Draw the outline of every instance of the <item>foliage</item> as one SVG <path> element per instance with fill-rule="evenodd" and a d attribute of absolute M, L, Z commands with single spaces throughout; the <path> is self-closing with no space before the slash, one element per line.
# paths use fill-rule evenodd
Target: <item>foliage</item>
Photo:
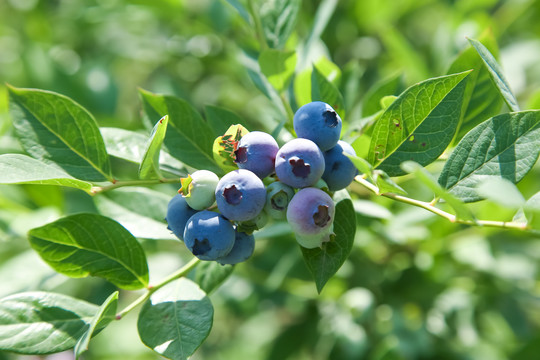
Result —
<path fill-rule="evenodd" d="M 143 2 L 134 0 L 76 2 L 10 1 L 0 3 L 0 78 L 0 137 L 0 350 L 0 359 L 24 359 L 20 354 L 49 354 L 67 350 L 84 359 L 186 359 L 194 353 L 196 358 L 337 359 L 535 359 L 540 351 L 539 289 L 539 194 L 540 114 L 538 103 L 540 41 L 538 2 L 454 2 L 369 0 L 365 1 L 229 0 Z M 330 103 L 344 120 L 344 140 L 352 144 L 359 156 L 350 158 L 361 173 L 347 190 L 336 193 L 335 239 L 317 249 L 299 248 L 286 221 L 274 221 L 256 233 L 256 253 L 247 262 L 230 267 L 196 260 L 167 230 L 164 218 L 169 200 L 180 187 L 180 177 L 201 168 L 224 174 L 222 159 L 214 157 L 214 140 L 234 124 L 270 133 L 282 144 L 293 136 L 292 115 L 297 108 L 313 99 Z"/>

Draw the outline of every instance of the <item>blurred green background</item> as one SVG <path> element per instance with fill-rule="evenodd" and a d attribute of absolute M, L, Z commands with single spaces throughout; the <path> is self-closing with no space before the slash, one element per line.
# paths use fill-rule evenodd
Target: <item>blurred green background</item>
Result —
<path fill-rule="evenodd" d="M 238 266 L 232 276 L 210 297 L 215 307 L 214 330 L 192 359 L 532 359 L 540 359 L 540 235 L 456 225 L 423 210 L 375 197 L 354 184 L 352 189 L 358 224 L 355 246 L 349 259 L 319 296 L 303 262 L 301 252 L 284 224 L 276 223 L 258 233 L 255 257 Z M 256 88 L 248 73 L 259 45 L 252 29 L 228 2 L 219 0 L 131 0 L 0 0 L 0 153 L 22 152 L 10 126 L 4 84 L 52 90 L 69 96 L 92 112 L 101 126 L 125 128 L 145 132 L 137 87 L 183 97 L 199 109 L 209 104 L 222 106 L 239 114 L 253 130 L 272 131 L 280 115 L 276 106 Z M 476 38 L 490 28 L 500 47 L 500 60 L 509 82 L 523 108 L 540 108 L 540 2 L 532 0 L 462 0 L 450 1 L 421 0 L 303 1 L 295 29 L 284 48 L 291 50 L 301 49 L 309 36 L 319 6 L 330 21 L 313 43 L 311 59 L 324 55 L 343 70 L 336 82 L 344 95 L 349 114 L 345 123 L 360 119 L 363 98 L 377 81 L 401 73 L 405 85 L 445 74 L 454 57 L 468 46 L 466 36 Z M 69 279 L 54 273 L 30 250 L 26 240 L 27 230 L 73 212 L 98 211 L 92 198 L 79 191 L 43 186 L 0 186 L 0 296 L 22 291 L 38 289 L 66 293 L 99 304 L 115 289 L 97 279 Z M 131 314 L 93 339 L 84 359 L 159 359 L 137 339 L 135 314 Z M 151 276 L 159 279 L 190 258 L 186 249 L 176 241 L 142 240 L 149 257 Z M 511 220 L 514 212 L 487 201 L 471 205 L 480 219 Z M 412 179 L 404 176 L 399 183 L 415 198 L 431 201 L 431 193 Z M 527 199 L 538 191 L 539 165 L 518 186 Z M 117 172 L 131 175 L 131 165 L 118 160 L 112 164 Z M 171 197 L 178 187 L 165 185 L 154 189 Z M 0 359 L 35 359 L 39 358 L 0 353 Z M 71 359 L 71 352 L 43 357 L 52 360 Z M 137 293 L 121 293 L 121 304 L 137 297 Z M 429 170 L 437 173 L 441 164 L 434 164 Z M 254 6 L 264 7 L 264 0 Z"/>

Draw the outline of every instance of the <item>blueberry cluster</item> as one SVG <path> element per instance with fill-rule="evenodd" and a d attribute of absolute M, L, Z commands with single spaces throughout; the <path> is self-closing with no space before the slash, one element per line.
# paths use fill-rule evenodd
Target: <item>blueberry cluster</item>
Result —
<path fill-rule="evenodd" d="M 350 185 L 358 171 L 344 153 L 355 155 L 353 148 L 345 142 L 339 140 L 341 134 L 342 122 L 335 110 L 327 103 L 315 101 L 302 106 L 294 115 L 293 126 L 298 137 L 284 144 L 281 148 L 271 135 L 258 131 L 249 132 L 229 129 L 228 134 L 216 139 L 216 143 L 223 144 L 220 150 L 227 149 L 237 169 L 230 171 L 221 178 L 208 170 L 199 170 L 181 180 L 182 187 L 169 204 L 166 218 L 170 230 L 183 241 L 189 250 L 201 260 L 214 260 L 222 264 L 235 264 L 246 260 L 252 255 L 255 243 L 252 233 L 266 224 L 269 217 L 278 220 L 287 219 L 293 230 L 299 244 L 306 248 L 316 248 L 332 238 L 335 209 L 331 194 Z M 239 134 L 237 141 L 231 134 Z M 221 151 L 220 156 L 227 152 Z"/>

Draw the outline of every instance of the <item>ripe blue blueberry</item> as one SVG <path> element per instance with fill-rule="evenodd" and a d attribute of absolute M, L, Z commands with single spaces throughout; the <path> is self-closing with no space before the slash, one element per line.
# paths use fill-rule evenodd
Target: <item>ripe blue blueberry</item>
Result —
<path fill-rule="evenodd" d="M 276 155 L 276 159 L 275 168 L 276 174 L 280 181 L 290 186 L 297 188 L 301 188 L 314 185 L 322 176 L 325 167 L 323 154 L 317 145 L 309 139 L 298 138 L 290 141 L 283 145 Z"/>
<path fill-rule="evenodd" d="M 342 125 L 341 119 L 334 109 L 329 105 L 323 102 L 315 101 L 304 105 L 298 109 L 294 116 L 293 121 L 294 129 L 298 137 L 309 139 L 316 143 L 322 151 L 328 150 L 335 146 L 340 137 Z"/>
<path fill-rule="evenodd" d="M 253 219 L 262 211 L 266 200 L 266 192 L 262 180 L 249 170 L 240 169 L 228 173 L 222 177 L 217 186 L 215 194 L 217 206 L 222 215 L 230 220 L 235 221 L 245 221 Z"/>
<path fill-rule="evenodd" d="M 184 241 L 187 248 L 198 258 L 202 260 L 215 260 L 228 254 L 232 249 L 234 245 L 235 235 L 235 230 L 232 224 L 220 214 L 207 210 L 203 210 L 190 217 L 186 225 L 184 232 Z"/>
<path fill-rule="evenodd" d="M 194 215 L 197 211 L 191 208 L 187 203 L 185 199 L 181 194 L 177 194 L 169 201 L 167 211 L 166 220 L 168 224 L 168 229 L 172 231 L 180 240 L 183 240 L 184 229 L 189 218 Z"/>
<path fill-rule="evenodd" d="M 286 217 L 287 206 L 293 197 L 295 193 L 293 188 L 279 181 L 276 181 L 267 186 L 266 190 L 267 192 L 265 208 L 266 213 L 271 217 L 275 219 L 285 219 Z"/>
<path fill-rule="evenodd" d="M 315 248 L 320 246 L 324 242 L 329 241 L 332 233 L 335 210 L 335 206 L 330 196 L 322 190 L 315 188 L 304 188 L 297 192 L 289 204 L 287 211 L 287 219 L 293 230 L 300 245 L 306 248 Z"/>
<path fill-rule="evenodd" d="M 228 254 L 223 257 L 218 258 L 217 262 L 223 265 L 228 264 L 236 264 L 245 261 L 250 258 L 253 253 L 255 246 L 255 241 L 254 236 L 243 232 L 236 231 L 236 234 L 233 248 Z"/>
<path fill-rule="evenodd" d="M 335 191 L 346 188 L 358 173 L 357 169 L 348 157 L 344 153 L 351 155 L 357 155 L 352 147 L 352 146 L 345 142 L 340 140 L 336 146 L 324 153 L 325 165 L 325 170 L 322 177 L 326 182 L 330 191 Z"/>
<path fill-rule="evenodd" d="M 215 200 L 215 190 L 220 178 L 214 173 L 207 170 L 199 170 L 191 174 L 186 178 L 182 178 L 181 181 L 182 187 L 178 192 L 185 196 L 186 201 L 190 207 L 196 210 L 203 210 L 211 206 Z"/>
<path fill-rule="evenodd" d="M 278 145 L 274 138 L 269 134 L 258 131 L 252 131 L 242 137 L 238 143 L 235 153 L 235 162 L 240 169 L 246 169 L 251 171 L 257 175 L 261 179 L 266 177 L 274 172 L 275 158 L 276 154 L 279 149 Z"/>

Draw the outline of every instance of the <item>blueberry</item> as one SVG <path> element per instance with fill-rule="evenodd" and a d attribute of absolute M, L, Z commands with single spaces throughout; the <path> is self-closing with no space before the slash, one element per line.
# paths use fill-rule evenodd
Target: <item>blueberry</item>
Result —
<path fill-rule="evenodd" d="M 293 120 L 294 129 L 298 137 L 309 139 L 316 143 L 322 151 L 328 150 L 335 146 L 340 137 L 342 125 L 341 119 L 334 109 L 329 105 L 323 102 L 318 101 L 314 101 L 299 108 L 295 114 Z"/>
<path fill-rule="evenodd" d="M 182 186 L 179 191 L 185 198 L 190 207 L 197 210 L 203 210 L 211 206 L 215 200 L 215 190 L 220 178 L 214 173 L 207 170 L 198 170 L 186 178 L 182 178 L 181 181 Z"/>
<path fill-rule="evenodd" d="M 317 182 L 321 177 L 324 171 L 324 158 L 323 154 L 317 145 L 313 141 L 306 139 L 298 138 L 290 141 L 283 145 L 276 155 L 276 159 L 275 168 L 276 174 L 280 181 L 290 186 L 297 188 L 301 188 L 311 186 Z"/>
<path fill-rule="evenodd" d="M 239 222 L 238 223 L 237 230 L 243 232 L 245 232 L 249 234 L 253 233 L 254 231 L 262 229 L 268 222 L 268 215 L 264 209 L 256 216 L 256 217 L 250 220 Z"/>
<path fill-rule="evenodd" d="M 226 256 L 218 258 L 217 262 L 223 265 L 228 264 L 236 264 L 245 261 L 250 258 L 253 253 L 255 246 L 255 241 L 254 236 L 243 232 L 236 231 L 236 234 L 233 248 Z"/>
<path fill-rule="evenodd" d="M 167 211 L 166 220 L 168 224 L 168 229 L 172 231 L 180 240 L 183 240 L 184 229 L 189 218 L 194 215 L 197 211 L 191 208 L 187 203 L 185 199 L 181 194 L 177 194 L 169 201 Z"/>
<path fill-rule="evenodd" d="M 235 238 L 235 230 L 232 224 L 220 214 L 207 210 L 203 210 L 190 217 L 186 225 L 184 232 L 184 239 L 186 247 L 198 258 L 202 260 L 215 260 L 228 254 L 233 249 Z"/>
<path fill-rule="evenodd" d="M 262 180 L 249 170 L 239 169 L 226 174 L 222 177 L 217 186 L 215 194 L 217 206 L 222 215 L 230 220 L 235 221 L 244 221 L 254 219 L 263 209 L 266 199 L 266 192 Z"/>
<path fill-rule="evenodd" d="M 293 230 L 300 245 L 306 248 L 314 248 L 320 246 L 324 242 L 329 241 L 332 233 L 335 210 L 335 206 L 330 196 L 322 190 L 315 188 L 305 188 L 297 192 L 289 204 L 287 211 L 287 219 Z"/>
<path fill-rule="evenodd" d="M 330 191 L 335 191 L 346 188 L 358 173 L 357 169 L 350 160 L 344 153 L 351 155 L 357 155 L 352 147 L 352 146 L 345 142 L 340 140 L 336 146 L 324 153 L 325 165 L 325 170 L 322 177 L 326 182 Z"/>
<path fill-rule="evenodd" d="M 271 217 L 275 219 L 285 219 L 286 215 L 287 207 L 295 193 L 293 188 L 279 181 L 274 182 L 267 186 L 266 191 L 267 191 L 265 209 L 266 213 Z"/>
<path fill-rule="evenodd" d="M 261 179 L 266 177 L 274 172 L 275 158 L 276 154 L 279 149 L 278 145 L 274 138 L 269 134 L 258 131 L 253 131 L 243 136 L 238 143 L 235 153 L 235 162 L 240 169 L 246 169 L 251 171 L 257 175 Z"/>

